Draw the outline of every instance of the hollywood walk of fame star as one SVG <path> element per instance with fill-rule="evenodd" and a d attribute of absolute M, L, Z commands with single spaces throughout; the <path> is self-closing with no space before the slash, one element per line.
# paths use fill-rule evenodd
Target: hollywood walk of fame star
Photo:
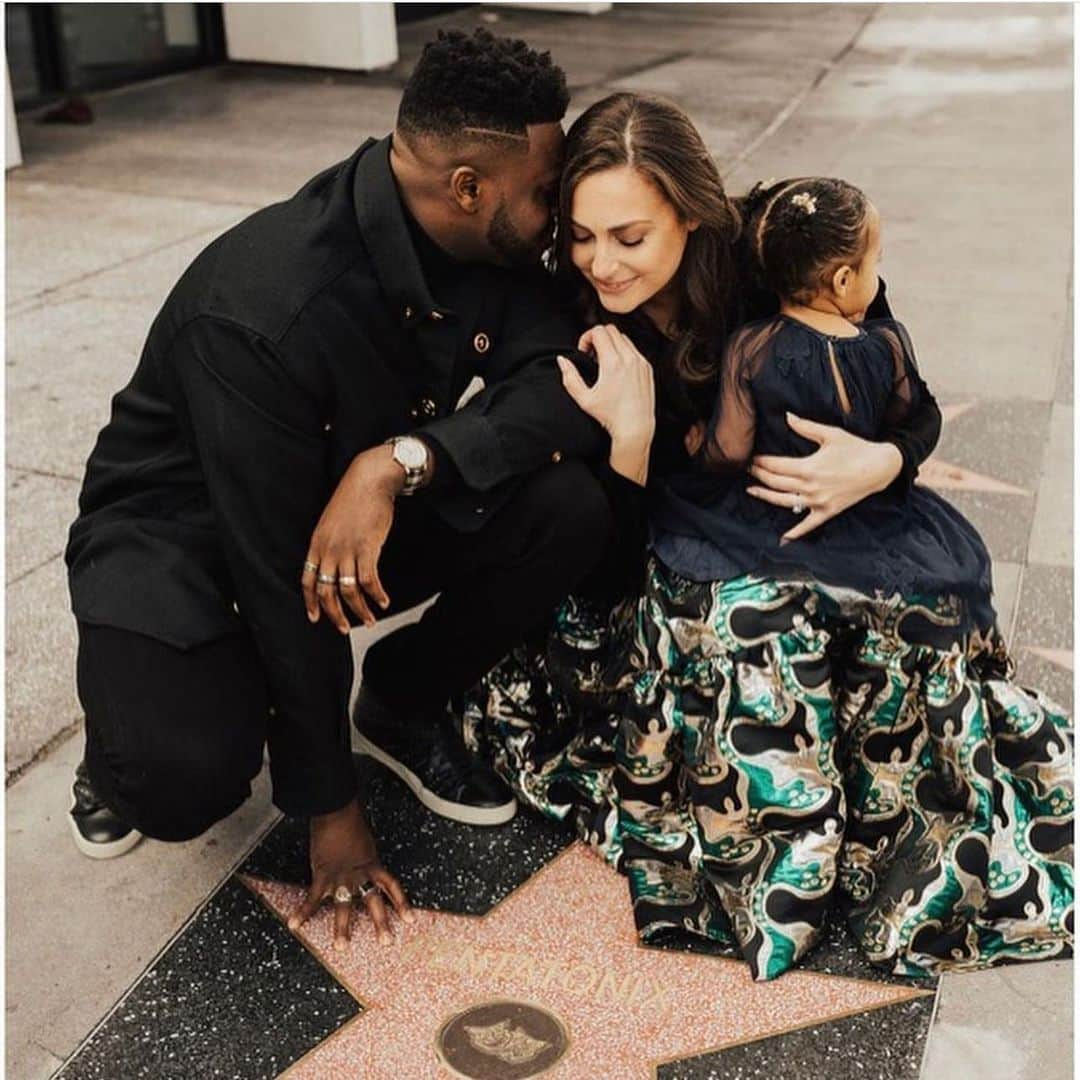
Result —
<path fill-rule="evenodd" d="M 554 1080 L 573 1080 L 600 1075 L 627 1080 L 654 1076 L 657 1063 L 707 1052 L 923 996 L 926 989 L 795 971 L 769 983 L 753 983 L 743 962 L 640 946 L 623 878 L 580 844 L 574 844 L 484 917 L 419 912 L 416 925 L 397 924 L 395 946 L 379 946 L 367 925 L 360 925 L 346 951 L 332 949 L 332 916 L 326 909 L 299 931 L 300 938 L 364 1007 L 364 1011 L 288 1070 L 289 1080 L 426 1080 L 450 1076 L 435 1053 L 439 1032 L 465 1010 L 499 1000 L 539 1007 L 520 1014 L 547 1015 L 567 1030 L 566 1051 L 544 1075 Z M 470 1028 L 475 1047 L 524 1056 L 536 1052 L 538 1034 L 515 1021 L 489 1022 Z M 301 899 L 301 888 L 254 879 L 244 880 L 284 921 Z M 534 1076 L 520 1063 L 501 1072 L 497 1056 L 485 1076 L 494 1078 Z"/>
<path fill-rule="evenodd" d="M 998 494 L 1031 495 L 1030 491 L 1009 484 L 997 479 L 939 459 L 936 455 L 932 455 L 920 468 L 917 483 L 938 490 L 978 491 Z M 943 426 L 963 415 L 976 406 L 975 401 L 942 406 L 941 410 Z"/>

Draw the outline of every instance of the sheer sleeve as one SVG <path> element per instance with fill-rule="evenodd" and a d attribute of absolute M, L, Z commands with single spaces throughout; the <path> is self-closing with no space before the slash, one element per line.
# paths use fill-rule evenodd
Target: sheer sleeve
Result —
<path fill-rule="evenodd" d="M 890 430 L 903 426 L 921 403 L 921 390 L 924 385 L 918 374 L 912 345 L 906 329 L 898 321 L 882 327 L 881 332 L 891 351 L 893 363 L 893 374 L 892 391 L 884 417 L 884 426 Z"/>
<path fill-rule="evenodd" d="M 698 458 L 700 465 L 706 470 L 716 472 L 738 472 L 745 469 L 753 452 L 756 424 L 754 400 L 751 384 L 752 366 L 762 343 L 762 332 L 752 327 L 745 327 L 730 338 L 722 362 L 719 388 L 716 403 Z"/>

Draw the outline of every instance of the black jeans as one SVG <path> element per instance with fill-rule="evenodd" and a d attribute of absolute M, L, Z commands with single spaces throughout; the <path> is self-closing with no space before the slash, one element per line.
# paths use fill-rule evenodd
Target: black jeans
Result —
<path fill-rule="evenodd" d="M 569 462 L 539 470 L 484 527 L 472 535 L 455 532 L 425 506 L 422 497 L 398 500 L 393 527 L 379 563 L 381 580 L 391 598 L 390 615 L 440 593 L 417 624 L 402 628 L 371 646 L 365 658 L 363 680 L 390 706 L 421 718 L 471 686 L 527 633 L 547 618 L 553 606 L 598 564 L 612 539 L 613 517 L 604 489 L 584 465 Z M 260 769 L 270 706 L 260 659 L 249 636 L 240 633 L 184 652 L 144 635 L 79 623 L 78 688 L 86 716 L 87 764 L 95 790 L 122 819 L 147 835 L 164 840 L 189 840 L 237 808 L 250 795 L 250 782 Z"/>
<path fill-rule="evenodd" d="M 150 637 L 119 629 L 80 623 L 77 665 L 78 692 L 86 715 L 86 762 L 94 790 L 124 821 L 147 835 L 163 840 L 186 840 L 198 835 L 239 807 L 250 794 L 250 783 L 261 768 L 269 705 L 262 669 L 252 639 L 246 634 L 231 635 L 189 650 L 179 650 Z"/>
<path fill-rule="evenodd" d="M 396 520 L 379 565 L 381 579 L 391 599 L 390 613 L 409 608 L 438 592 L 439 597 L 418 622 L 377 641 L 364 656 L 363 680 L 384 702 L 401 710 L 428 713 L 452 696 L 471 687 L 529 631 L 546 620 L 557 602 L 571 591 L 600 561 L 613 537 L 614 517 L 600 483 L 582 463 L 569 462 L 541 469 L 485 527 L 472 535 L 455 532 L 424 508 L 421 499 L 399 500 Z"/>

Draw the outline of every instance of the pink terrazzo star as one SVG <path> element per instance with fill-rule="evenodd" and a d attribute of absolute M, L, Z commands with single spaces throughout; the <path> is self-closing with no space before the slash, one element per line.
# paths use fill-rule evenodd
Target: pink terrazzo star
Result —
<path fill-rule="evenodd" d="M 441 1063 L 435 1047 L 444 1024 L 471 1007 L 494 1001 L 523 1002 L 551 1013 L 569 1035 L 565 1053 L 544 1076 L 554 1080 L 573 1080 L 600 1075 L 628 1080 L 652 1077 L 658 1064 L 908 1000 L 928 991 L 843 977 L 792 972 L 771 983 L 754 983 L 740 961 L 642 947 L 638 942 L 625 880 L 580 844 L 573 845 L 483 918 L 419 911 L 416 925 L 396 924 L 396 945 L 379 946 L 366 923 L 356 928 L 348 950 L 332 950 L 332 917 L 326 908 L 297 934 L 366 1010 L 295 1064 L 287 1073 L 290 1080 L 421 1080 L 480 1073 L 452 1073 Z M 495 1054 L 484 1077 L 529 1077 L 530 1036 L 511 1024 L 468 1029 Z M 301 900 L 301 888 L 246 878 L 244 882 L 284 920 Z"/>

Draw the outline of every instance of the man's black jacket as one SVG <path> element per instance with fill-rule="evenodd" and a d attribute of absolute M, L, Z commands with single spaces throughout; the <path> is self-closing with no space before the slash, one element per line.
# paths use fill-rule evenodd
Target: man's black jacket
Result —
<path fill-rule="evenodd" d="M 407 430 L 425 435 L 444 464 L 441 489 L 423 493 L 450 524 L 463 531 L 478 529 L 509 495 L 518 478 L 553 459 L 601 456 L 603 433 L 566 395 L 553 356 L 571 349 L 579 332 L 569 311 L 555 303 L 546 278 L 471 264 L 433 300 L 421 272 L 389 164 L 390 137 L 367 143 L 349 159 L 315 177 L 293 198 L 259 211 L 212 243 L 183 275 L 155 320 L 133 379 L 119 394 L 91 456 L 66 554 L 74 613 L 79 620 L 139 632 L 186 650 L 248 625 L 262 658 L 274 707 L 269 737 L 275 803 L 289 814 L 315 814 L 340 808 L 355 792 L 345 711 L 351 667 L 347 641 L 323 619 L 313 627 L 305 617 L 299 581 L 313 527 L 354 455 Z M 454 406 L 476 374 L 486 389 L 457 412 Z"/>

